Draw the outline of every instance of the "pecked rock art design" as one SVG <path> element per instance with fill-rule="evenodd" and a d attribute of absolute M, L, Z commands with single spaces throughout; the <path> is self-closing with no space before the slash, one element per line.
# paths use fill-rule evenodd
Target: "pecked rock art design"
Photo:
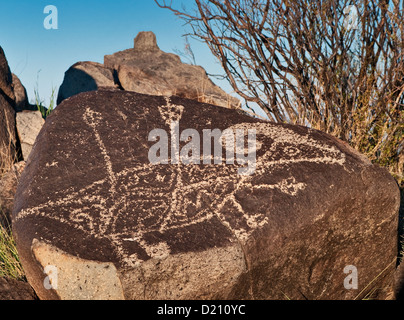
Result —
<path fill-rule="evenodd" d="M 118 270 L 139 270 L 150 261 L 170 261 L 171 257 L 207 252 L 233 247 L 241 255 L 231 279 L 226 279 L 226 297 L 237 297 L 231 289 L 242 275 L 273 254 L 299 227 L 325 220 L 340 193 L 351 176 L 361 174 L 362 170 L 371 166 L 370 162 L 337 140 L 315 130 L 260 121 L 233 111 L 175 97 L 167 98 L 108 90 L 101 90 L 96 92 L 84 93 L 68 99 L 56 109 L 45 125 L 39 136 L 17 192 L 13 224 L 25 264 L 31 263 L 31 243 L 39 240 L 80 259 L 114 264 Z M 181 130 L 192 128 L 199 132 L 208 129 L 255 130 L 256 134 L 256 167 L 252 175 L 238 175 L 239 164 L 227 164 L 224 156 L 220 164 L 166 164 L 152 165 L 147 158 L 148 151 L 154 143 L 147 140 L 152 129 L 162 128 L 168 132 L 172 122 L 178 122 Z M 144 294 L 144 298 L 166 298 L 163 287 L 156 296 Z M 123 287 L 134 287 L 132 279 L 124 281 Z M 195 292 L 189 289 L 186 298 L 195 297 Z M 253 284 L 244 292 L 253 292 Z M 176 298 L 184 296 L 176 291 Z M 145 280 L 145 287 L 152 285 Z M 124 271 L 123 279 L 129 278 Z M 200 292 L 202 286 L 195 285 Z"/>
<path fill-rule="evenodd" d="M 38 206 L 21 210 L 15 217 L 16 223 L 30 216 L 42 216 L 83 232 L 93 237 L 104 237 L 110 241 L 123 265 L 132 267 L 145 260 L 144 256 L 128 252 L 125 248 L 125 243 L 134 242 L 148 257 L 161 258 L 168 256 L 171 252 L 170 244 L 163 240 L 165 234 L 182 230 L 213 219 L 217 220 L 243 244 L 257 228 L 261 228 L 270 222 L 265 212 L 248 212 L 236 198 L 236 192 L 244 190 L 251 192 L 276 190 L 290 196 L 294 196 L 299 192 L 304 191 L 307 185 L 304 181 L 298 181 L 291 175 L 273 183 L 255 183 L 256 176 L 269 175 L 276 170 L 282 170 L 297 163 L 311 163 L 344 166 L 346 156 L 334 146 L 323 145 L 316 140 L 301 136 L 288 129 L 278 127 L 268 123 L 242 123 L 234 125 L 229 129 L 256 129 L 258 144 L 257 151 L 261 150 L 264 137 L 273 137 L 273 143 L 257 160 L 257 172 L 251 176 L 239 176 L 236 171 L 237 167 L 225 165 L 225 158 L 222 165 L 213 165 L 202 167 L 198 165 L 166 165 L 156 166 L 146 163 L 140 163 L 132 168 L 118 172 L 114 171 L 109 151 L 104 141 L 109 138 L 100 136 L 99 128 L 102 124 L 103 115 L 90 107 L 86 107 L 82 119 L 91 131 L 93 139 L 104 162 L 104 178 L 66 196 L 56 197 Z M 172 121 L 181 121 L 184 106 L 172 104 L 167 98 L 166 104 L 158 107 L 161 118 L 168 126 Z M 285 158 L 280 160 L 270 160 L 282 145 Z M 109 200 L 99 196 L 101 189 L 108 189 L 112 205 L 108 206 Z M 230 207 L 236 212 L 236 218 L 230 217 L 226 211 Z M 302 146 L 316 151 L 309 154 L 302 152 Z M 154 242 L 148 239 L 151 234 L 160 235 Z M 54 162 L 47 162 L 44 167 L 59 166 Z M 64 208 L 78 207 L 60 215 Z M 131 203 L 136 206 L 136 212 L 127 206 Z M 135 193 L 137 198 L 135 204 L 131 198 Z M 189 210 L 194 214 L 188 215 Z"/>

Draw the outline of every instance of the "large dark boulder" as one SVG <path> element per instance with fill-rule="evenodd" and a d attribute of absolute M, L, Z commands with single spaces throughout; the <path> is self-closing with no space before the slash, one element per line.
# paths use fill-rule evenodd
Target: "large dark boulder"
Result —
<path fill-rule="evenodd" d="M 397 252 L 397 231 L 400 194 L 396 183 L 386 170 L 375 165 L 341 141 L 322 132 L 302 127 L 261 121 L 231 110 L 176 97 L 166 98 L 116 90 L 100 90 L 80 94 L 65 100 L 48 118 L 39 135 L 18 185 L 13 214 L 13 228 L 21 260 L 29 281 L 41 299 L 346 299 L 363 298 L 371 293 L 385 299 L 391 292 Z M 248 163 L 250 171 L 242 170 L 240 146 L 234 164 L 230 163 L 232 152 L 227 153 L 233 134 L 246 140 L 247 129 L 251 132 Z M 216 157 L 216 163 L 207 164 L 207 155 L 215 149 L 208 147 L 207 129 L 221 129 L 227 144 L 213 144 L 223 155 Z M 163 143 L 164 135 L 160 132 L 167 132 L 169 162 L 164 165 L 164 148 L 156 153 L 156 143 Z M 184 164 L 192 149 L 195 163 Z M 150 163 L 160 156 L 161 164 Z M 182 156 L 179 162 L 176 155 L 180 150 Z M 196 164 L 202 157 L 206 164 Z M 183 142 L 176 145 L 181 133 Z M 160 141 L 154 134 L 161 133 Z"/>
<path fill-rule="evenodd" d="M 12 81 L 12 75 L 3 49 L 0 46 L 0 174 L 11 164 L 13 163 L 17 156 L 18 148 L 16 133 L 15 106 L 15 98 Z"/>
<path fill-rule="evenodd" d="M 13 74 L 12 75 L 12 79 L 13 87 L 15 98 L 15 109 L 18 113 L 24 110 L 31 110 L 35 108 L 34 110 L 38 110 L 37 106 L 30 105 L 26 89 L 22 83 L 21 82 L 17 75 Z"/>

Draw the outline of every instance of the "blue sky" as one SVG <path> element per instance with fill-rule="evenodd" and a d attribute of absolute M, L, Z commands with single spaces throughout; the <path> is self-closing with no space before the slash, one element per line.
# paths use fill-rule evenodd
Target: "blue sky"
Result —
<path fill-rule="evenodd" d="M 188 31 L 183 21 L 167 10 L 159 8 L 153 0 L 45 0 L 16 0 L 10 1 L 0 0 L 0 44 L 5 52 L 11 69 L 20 79 L 27 90 L 30 101 L 34 99 L 34 90 L 38 83 L 39 95 L 48 103 L 52 88 L 56 88 L 56 94 L 63 80 L 64 73 L 70 66 L 79 61 L 93 61 L 103 63 L 104 55 L 112 53 L 133 47 L 133 40 L 139 31 L 152 31 L 156 34 L 159 47 L 165 52 L 172 52 L 176 49 L 182 50 L 184 46 L 184 39 L 182 35 Z M 203 66 L 208 73 L 217 74 L 223 72 L 220 65 L 215 59 L 207 46 L 191 39 L 191 45 L 195 54 L 197 64 Z M 45 18 L 44 9 L 48 5 L 55 5 L 58 10 L 58 30 L 45 30 L 43 23 Z M 226 81 L 212 80 L 229 93 L 233 92 L 230 86 Z M 188 7 L 192 7 L 192 1 L 184 1 Z"/>

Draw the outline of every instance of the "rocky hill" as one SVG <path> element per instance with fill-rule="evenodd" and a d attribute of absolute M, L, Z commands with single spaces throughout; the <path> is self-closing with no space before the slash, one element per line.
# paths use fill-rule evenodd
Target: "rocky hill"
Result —
<path fill-rule="evenodd" d="M 168 96 L 176 95 L 185 98 L 229 108 L 240 108 L 240 101 L 226 93 L 212 82 L 203 67 L 182 63 L 180 57 L 171 53 L 166 53 L 159 49 L 155 34 L 151 32 L 140 32 L 134 40 L 134 48 L 104 56 L 104 64 L 92 62 L 79 62 L 75 64 L 66 71 L 64 80 L 59 90 L 57 102 L 60 103 L 65 99 L 78 93 L 96 90 L 101 87 L 118 88 L 124 90 L 153 95 Z"/>

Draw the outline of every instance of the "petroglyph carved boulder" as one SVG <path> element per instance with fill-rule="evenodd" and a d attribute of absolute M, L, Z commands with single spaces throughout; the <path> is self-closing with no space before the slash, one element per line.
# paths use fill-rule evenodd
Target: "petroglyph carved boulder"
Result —
<path fill-rule="evenodd" d="M 350 299 L 364 296 L 376 288 L 386 288 L 390 283 L 395 265 L 399 195 L 397 186 L 386 170 L 372 165 L 369 161 L 340 141 L 324 133 L 299 126 L 269 123 L 243 115 L 235 111 L 176 97 L 166 98 L 116 90 L 100 90 L 80 94 L 65 100 L 49 117 L 38 137 L 18 187 L 13 214 L 13 225 L 20 256 L 29 281 L 41 299 L 284 299 Z M 171 151 L 167 164 L 150 164 L 149 151 L 158 141 L 149 138 L 154 128 L 172 132 L 172 123 L 179 123 L 180 140 L 179 149 L 183 150 L 190 141 L 184 132 L 195 133 L 202 137 L 205 130 L 255 130 L 256 165 L 253 174 L 239 174 L 240 163 L 229 164 L 224 156 L 217 164 L 204 162 L 196 164 L 173 163 Z M 356 266 L 359 275 L 358 290 L 344 289 L 344 267 Z M 198 154 L 205 155 L 202 142 Z"/>

